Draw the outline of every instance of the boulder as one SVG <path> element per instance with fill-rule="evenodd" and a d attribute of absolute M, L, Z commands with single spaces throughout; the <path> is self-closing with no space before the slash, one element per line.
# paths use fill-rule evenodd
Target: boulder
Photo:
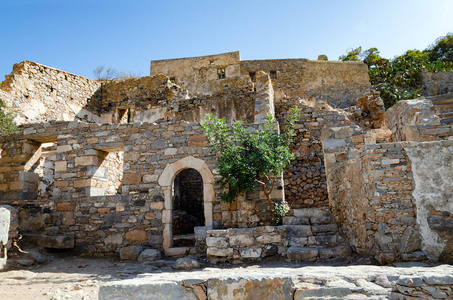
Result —
<path fill-rule="evenodd" d="M 120 259 L 123 260 L 137 260 L 137 259 L 142 251 L 143 251 L 143 247 L 139 246 L 130 246 L 128 247 L 124 247 L 120 249 Z"/>
<path fill-rule="evenodd" d="M 186 258 L 180 258 L 176 260 L 175 265 L 175 269 L 182 270 L 190 270 L 200 268 L 200 265 L 198 261 L 189 257 L 184 257 Z"/>
<path fill-rule="evenodd" d="M 161 259 L 161 253 L 159 250 L 153 249 L 147 249 L 143 251 L 142 251 L 139 256 L 137 260 L 142 263 L 152 262 Z"/>

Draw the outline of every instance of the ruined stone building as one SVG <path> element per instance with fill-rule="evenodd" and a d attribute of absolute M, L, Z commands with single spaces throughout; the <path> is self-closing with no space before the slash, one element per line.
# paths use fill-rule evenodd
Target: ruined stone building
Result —
<path fill-rule="evenodd" d="M 361 62 L 342 62 L 322 60 L 290 59 L 241 61 L 239 52 L 199 57 L 152 61 L 150 76 L 122 80 L 96 81 L 28 61 L 16 64 L 1 86 L 0 95 L 21 125 L 20 133 L 0 137 L 0 205 L 11 213 L 8 247 L 19 235 L 40 247 L 71 249 L 88 256 L 117 255 L 129 259 L 145 248 L 161 250 L 168 256 L 206 253 L 212 261 L 255 261 L 267 256 L 278 255 L 294 260 L 320 260 L 349 255 L 353 251 L 386 262 L 406 260 L 451 260 L 453 248 L 452 232 L 453 228 L 453 158 L 452 95 L 453 77 L 451 72 L 424 73 L 426 98 L 400 102 L 386 112 L 379 96 L 370 85 L 367 66 Z M 296 125 L 297 135 L 292 146 L 296 159 L 289 164 L 272 198 L 286 200 L 292 207 L 291 214 L 283 219 L 283 226 L 273 226 L 263 191 L 252 192 L 232 203 L 220 203 L 215 157 L 204 140 L 200 123 L 210 113 L 229 121 L 240 120 L 252 128 L 258 126 L 269 113 L 280 119 L 293 106 L 301 108 L 301 116 Z"/>

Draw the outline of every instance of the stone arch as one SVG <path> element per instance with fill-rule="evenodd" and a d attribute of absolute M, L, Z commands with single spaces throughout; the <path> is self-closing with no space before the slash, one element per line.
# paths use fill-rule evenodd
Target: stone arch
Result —
<path fill-rule="evenodd" d="M 203 181 L 203 201 L 205 221 L 205 226 L 212 226 L 213 221 L 212 214 L 212 204 L 215 198 L 214 185 L 214 178 L 210 170 L 205 161 L 191 156 L 186 157 L 166 166 L 158 181 L 159 184 L 162 188 L 164 195 L 164 209 L 162 213 L 162 222 L 164 226 L 163 239 L 163 249 L 166 251 L 172 247 L 172 241 L 173 237 L 172 232 L 172 214 L 173 206 L 172 191 L 174 179 L 178 173 L 185 169 L 194 169 L 200 173 Z"/>

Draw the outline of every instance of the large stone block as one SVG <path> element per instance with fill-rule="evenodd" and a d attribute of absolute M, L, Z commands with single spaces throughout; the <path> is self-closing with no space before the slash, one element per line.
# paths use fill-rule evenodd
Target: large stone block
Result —
<path fill-rule="evenodd" d="M 125 236 L 127 240 L 132 241 L 146 241 L 148 238 L 146 232 L 143 230 L 133 230 L 128 232 L 127 232 Z"/>
<path fill-rule="evenodd" d="M 248 300 L 257 299 L 292 299 L 293 282 L 290 277 L 268 277 L 261 275 L 262 276 L 246 277 L 248 276 L 240 277 L 242 276 L 223 278 L 214 278 L 208 280 L 208 299 L 214 300 L 233 299 L 250 299 Z"/>
<path fill-rule="evenodd" d="M 295 261 L 315 261 L 318 257 L 318 249 L 314 248 L 292 246 L 292 247 L 288 248 L 287 252 L 287 256 L 290 260 Z"/>
<path fill-rule="evenodd" d="M 134 279 L 105 283 L 100 286 L 98 300 L 123 300 L 132 299 L 136 300 L 140 299 L 155 300 L 167 299 L 190 300 L 199 300 L 192 289 L 187 289 L 181 285 L 175 282 L 168 282 L 164 281 L 160 282 L 151 281 L 145 278 L 138 279 Z"/>

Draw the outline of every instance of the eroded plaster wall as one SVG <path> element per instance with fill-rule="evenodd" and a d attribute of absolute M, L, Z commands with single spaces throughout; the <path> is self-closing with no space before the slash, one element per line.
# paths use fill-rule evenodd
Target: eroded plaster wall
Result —
<path fill-rule="evenodd" d="M 404 149 L 412 163 L 412 169 L 414 184 L 414 188 L 412 194 L 416 206 L 417 218 L 420 233 L 422 237 L 423 249 L 431 259 L 440 259 L 444 261 L 450 261 L 453 257 L 453 176 L 453 141 L 446 141 L 442 142 L 433 142 L 424 144 L 407 145 Z"/>
<path fill-rule="evenodd" d="M 17 115 L 16 122 L 20 124 L 38 122 L 46 122 L 51 120 L 70 121 L 76 119 L 81 119 L 93 121 L 99 121 L 100 119 L 96 112 L 98 105 L 93 99 L 93 96 L 100 87 L 100 83 L 93 80 L 29 61 L 24 61 L 14 65 L 12 73 L 6 76 L 0 88 L 0 97 L 5 101 L 6 105 L 11 111 Z"/>

